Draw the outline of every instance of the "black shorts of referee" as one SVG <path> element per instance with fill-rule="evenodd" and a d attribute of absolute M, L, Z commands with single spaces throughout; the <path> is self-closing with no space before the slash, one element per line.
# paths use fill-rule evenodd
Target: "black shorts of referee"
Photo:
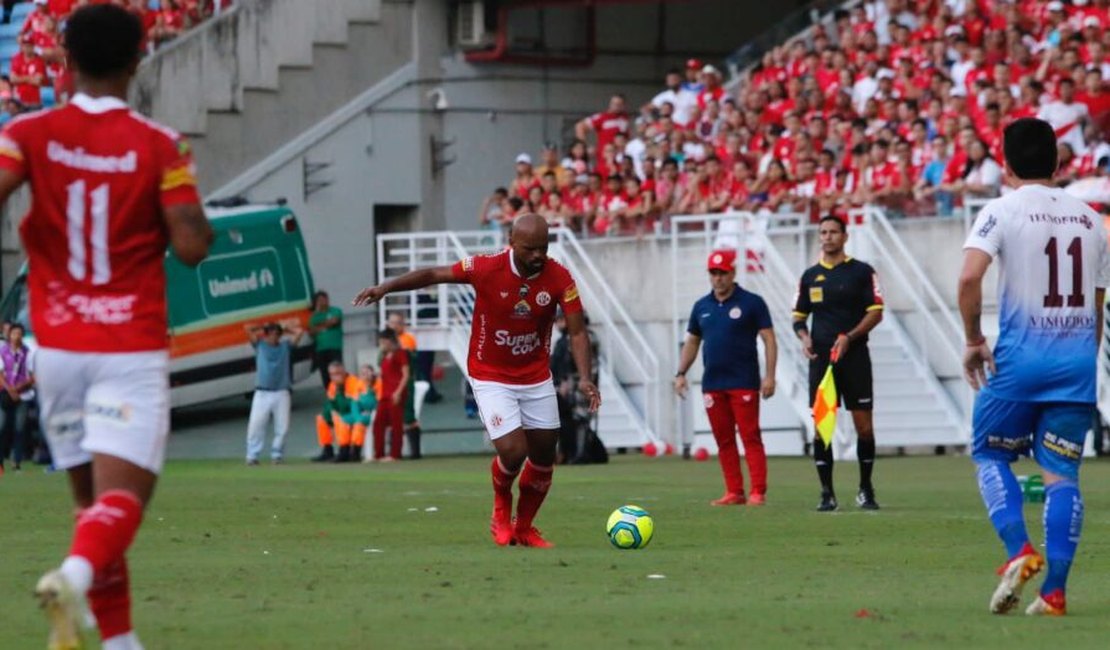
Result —
<path fill-rule="evenodd" d="M 858 343 L 849 347 L 847 354 L 833 365 L 833 375 L 840 403 L 849 411 L 871 411 L 873 407 L 873 388 L 872 365 L 869 350 L 866 344 Z M 818 387 L 824 376 L 829 365 L 831 346 L 822 346 L 815 342 L 813 349 L 818 358 L 810 360 L 808 377 L 809 389 L 809 404 L 814 404 Z"/>

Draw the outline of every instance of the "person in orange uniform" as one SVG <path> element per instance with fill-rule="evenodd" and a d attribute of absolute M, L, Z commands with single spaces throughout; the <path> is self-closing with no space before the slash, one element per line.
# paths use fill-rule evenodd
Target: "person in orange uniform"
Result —
<path fill-rule="evenodd" d="M 329 364 L 330 382 L 327 391 L 327 400 L 324 405 L 322 413 L 317 416 L 316 423 L 318 439 L 323 450 L 322 456 L 331 456 L 331 462 L 357 462 L 361 457 L 367 426 L 360 416 L 358 405 L 360 398 L 365 391 L 358 376 L 349 374 L 341 362 L 336 361 Z M 331 454 L 333 439 L 338 443 L 338 453 Z"/>

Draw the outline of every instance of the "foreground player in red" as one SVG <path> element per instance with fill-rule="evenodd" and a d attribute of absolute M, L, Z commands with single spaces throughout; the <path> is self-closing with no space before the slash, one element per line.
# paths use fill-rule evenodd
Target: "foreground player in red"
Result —
<path fill-rule="evenodd" d="M 498 453 L 491 465 L 494 494 L 491 532 L 497 545 L 517 544 L 534 547 L 551 547 L 532 523 L 550 487 L 560 424 L 554 386 L 549 367 L 550 334 L 558 305 L 564 310 L 574 360 L 581 380 L 578 387 L 589 399 L 591 411 L 596 411 L 602 401 L 597 387 L 590 381 L 590 345 L 575 281 L 563 266 L 547 258 L 548 226 L 541 216 L 526 213 L 513 222 L 508 249 L 500 253 L 467 258 L 453 265 L 417 270 L 364 290 L 353 300 L 355 305 L 371 305 L 393 292 L 413 290 L 440 283 L 470 283 L 476 295 L 467 369 L 482 420 Z M 519 473 L 520 481 L 515 523 L 512 516 L 512 485 Z"/>
<path fill-rule="evenodd" d="M 19 228 L 29 261 L 30 326 L 40 346 L 36 368 L 45 432 L 56 466 L 67 471 L 78 510 L 72 545 L 61 567 L 44 574 L 35 591 L 51 623 L 49 649 L 81 648 L 86 600 L 96 619 L 105 650 L 136 650 L 142 647 L 132 630 L 126 551 L 133 540 L 162 466 L 169 422 L 166 286 L 163 263 L 167 244 L 184 264 L 196 265 L 206 256 L 213 234 L 201 207 L 189 147 L 176 133 L 130 111 L 125 102 L 129 83 L 138 65 L 142 26 L 132 14 L 111 4 L 81 8 L 69 18 L 64 38 L 68 59 L 76 75 L 77 93 L 66 107 L 17 117 L 0 133 L 0 203 L 24 182 L 29 182 L 33 201 Z"/>

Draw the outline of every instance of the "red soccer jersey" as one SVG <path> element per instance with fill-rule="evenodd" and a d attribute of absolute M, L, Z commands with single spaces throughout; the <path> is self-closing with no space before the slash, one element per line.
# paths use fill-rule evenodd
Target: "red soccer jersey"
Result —
<path fill-rule="evenodd" d="M 30 319 L 37 340 L 45 347 L 82 352 L 136 352 L 167 348 L 167 316 L 164 262 L 168 240 L 162 209 L 175 205 L 200 203 L 189 146 L 178 134 L 129 110 L 125 102 L 111 97 L 93 98 L 79 93 L 67 107 L 15 117 L 0 134 L 0 167 L 30 182 L 32 197 L 30 210 L 19 228 L 29 260 Z"/>
<path fill-rule="evenodd" d="M 581 312 L 582 308 L 575 283 L 568 270 L 556 261 L 549 259 L 540 273 L 530 278 L 519 275 L 512 260 L 511 249 L 497 254 L 469 257 L 452 266 L 455 279 L 473 285 L 476 295 L 468 361 L 468 374 L 475 379 L 517 385 L 531 385 L 550 380 L 549 356 L 551 331 L 557 306 L 562 306 L 565 313 Z"/>
<path fill-rule="evenodd" d="M 23 77 L 46 75 L 46 65 L 38 55 L 27 57 L 20 51 L 14 55 L 11 61 L 11 74 Z M 20 82 L 15 85 L 15 93 L 18 100 L 23 104 L 29 106 L 38 106 L 42 103 L 40 85 Z"/>
<path fill-rule="evenodd" d="M 409 357 L 408 352 L 403 349 L 399 348 L 387 355 L 383 356 L 381 363 L 382 400 L 391 399 L 392 394 L 397 390 L 401 383 L 403 376 L 403 368 L 409 365 Z"/>
<path fill-rule="evenodd" d="M 618 133 L 628 133 L 629 121 L 627 114 L 619 113 L 604 112 L 595 114 L 589 117 L 588 121 L 597 134 L 597 152 L 602 152 L 607 144 L 613 141 Z"/>

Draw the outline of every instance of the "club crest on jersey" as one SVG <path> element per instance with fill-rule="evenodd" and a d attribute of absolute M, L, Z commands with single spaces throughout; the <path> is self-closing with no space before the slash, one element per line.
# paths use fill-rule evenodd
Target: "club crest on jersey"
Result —
<path fill-rule="evenodd" d="M 549 305 L 551 301 L 551 295 L 546 291 L 542 291 L 537 294 L 536 299 L 536 304 L 541 307 L 545 307 Z"/>
<path fill-rule="evenodd" d="M 531 306 L 523 299 L 516 303 L 513 310 L 513 317 L 518 319 L 531 318 Z"/>
<path fill-rule="evenodd" d="M 507 291 L 501 291 L 500 294 L 501 298 L 504 299 L 508 297 L 509 296 L 509 292 Z"/>
<path fill-rule="evenodd" d="M 742 310 L 738 306 L 734 306 L 729 312 L 729 317 L 734 320 L 736 320 L 740 318 L 742 314 Z"/>

